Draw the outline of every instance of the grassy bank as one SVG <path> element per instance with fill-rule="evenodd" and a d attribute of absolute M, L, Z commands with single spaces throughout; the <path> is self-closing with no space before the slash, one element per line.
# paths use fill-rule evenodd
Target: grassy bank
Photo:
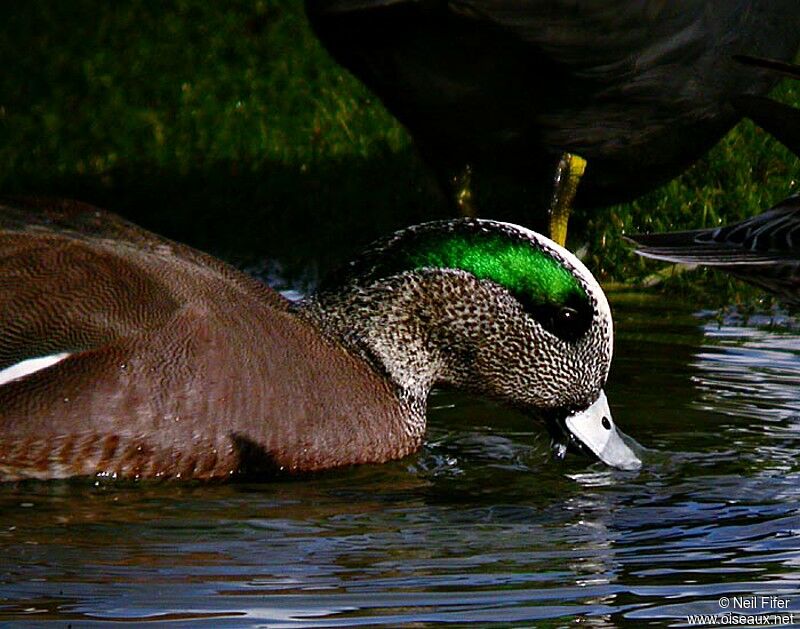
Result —
<path fill-rule="evenodd" d="M 420 162 L 406 133 L 360 84 L 330 60 L 309 31 L 299 1 L 230 1 L 221 5 L 197 1 L 100 3 L 77 0 L 70 2 L 5 3 L 1 5 L 0 72 L 0 193 L 35 192 L 72 196 L 113 209 L 159 231 L 222 254 L 246 257 L 270 254 L 301 265 L 310 254 L 334 263 L 373 237 L 409 223 L 449 215 L 425 165 Z M 587 263 L 606 280 L 640 278 L 655 267 L 632 256 L 619 237 L 624 232 L 706 226 L 752 214 L 787 196 L 800 172 L 798 160 L 747 122 L 736 128 L 710 155 L 680 179 L 632 204 L 586 212 L 574 222 L 571 246 L 588 245 Z M 783 101 L 800 103 L 800 86 L 784 85 L 776 93 Z"/>

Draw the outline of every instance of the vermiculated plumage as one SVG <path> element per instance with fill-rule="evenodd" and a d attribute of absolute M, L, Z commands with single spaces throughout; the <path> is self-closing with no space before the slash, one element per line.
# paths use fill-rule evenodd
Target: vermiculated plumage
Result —
<path fill-rule="evenodd" d="M 777 295 L 786 303 L 795 306 L 800 306 L 800 196 L 793 196 L 758 216 L 730 225 L 719 228 L 646 235 L 636 235 L 629 238 L 637 245 L 637 253 L 645 257 L 676 263 L 694 264 L 718 268 Z"/>
<path fill-rule="evenodd" d="M 310 472 L 363 463 L 379 463 L 404 456 L 420 448 L 424 436 L 426 399 L 437 382 L 487 396 L 544 418 L 562 457 L 567 445 L 584 447 L 611 466 L 635 470 L 642 464 L 615 431 L 603 389 L 612 359 L 613 327 L 609 305 L 598 283 L 579 260 L 553 242 L 525 228 L 495 221 L 457 219 L 413 226 L 373 245 L 367 257 L 315 295 L 293 304 L 259 282 L 211 256 L 153 234 L 98 208 L 75 202 L 37 199 L 0 200 L 0 481 L 94 475 L 138 477 L 224 478 Z"/>

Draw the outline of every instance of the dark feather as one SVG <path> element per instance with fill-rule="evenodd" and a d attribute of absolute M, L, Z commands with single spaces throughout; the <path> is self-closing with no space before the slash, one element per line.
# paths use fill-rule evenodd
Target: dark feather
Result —
<path fill-rule="evenodd" d="M 795 64 L 773 59 L 762 58 L 749 55 L 734 55 L 735 60 L 743 64 L 779 73 L 791 78 L 800 79 L 800 65 Z"/>
<path fill-rule="evenodd" d="M 800 156 L 800 109 L 778 102 L 766 97 L 751 95 L 738 95 L 730 100 L 740 114 L 747 117 L 773 136 L 798 156 Z M 766 59 L 743 55 L 736 55 L 735 59 L 743 64 L 768 70 L 780 75 L 800 80 L 800 66 L 771 59 Z"/>
<path fill-rule="evenodd" d="M 800 157 L 800 109 L 778 102 L 766 97 L 743 95 L 732 99 L 733 106 L 743 115 L 747 117 L 778 140 L 794 153 Z"/>
<path fill-rule="evenodd" d="M 636 253 L 645 257 L 676 263 L 694 264 L 719 268 L 777 294 L 788 304 L 800 305 L 800 196 L 793 196 L 764 213 L 737 223 L 719 228 L 646 235 L 642 234 L 632 236 L 628 239 L 636 245 Z"/>
<path fill-rule="evenodd" d="M 774 73 L 735 62 L 733 56 L 740 53 L 791 59 L 800 43 L 800 31 L 791 20 L 797 0 L 511 0 L 306 0 L 306 9 L 315 32 L 334 58 L 361 79 L 408 129 L 445 186 L 469 164 L 479 188 L 482 177 L 525 186 L 532 206 L 551 197 L 553 170 L 562 152 L 578 153 L 589 164 L 578 192 L 577 205 L 596 207 L 633 198 L 675 177 L 718 141 L 741 117 L 730 104 L 733 96 L 765 94 L 779 78 Z"/>

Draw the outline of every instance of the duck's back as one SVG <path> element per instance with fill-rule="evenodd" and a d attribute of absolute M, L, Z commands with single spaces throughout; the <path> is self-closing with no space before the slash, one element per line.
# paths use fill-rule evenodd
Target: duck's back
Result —
<path fill-rule="evenodd" d="M 0 372 L 31 358 L 66 355 L 52 366 L 0 385 L 0 478 L 57 477 L 102 473 L 130 476 L 187 476 L 210 477 L 278 469 L 309 470 L 394 458 L 417 446 L 409 440 L 392 443 L 384 433 L 397 432 L 406 418 L 393 390 L 371 368 L 296 316 L 284 298 L 255 280 L 209 256 L 154 235 L 108 213 L 77 203 L 32 201 L 0 204 Z"/>

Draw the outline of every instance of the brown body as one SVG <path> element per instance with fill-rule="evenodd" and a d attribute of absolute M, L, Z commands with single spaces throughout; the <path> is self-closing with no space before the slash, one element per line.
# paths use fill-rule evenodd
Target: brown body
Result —
<path fill-rule="evenodd" d="M 351 354 L 295 314 L 286 300 L 260 283 L 213 258 L 147 232 L 96 208 L 71 202 L 27 203 L 0 203 L 0 370 L 32 357 L 68 352 L 72 355 L 53 366 L 0 386 L 0 481 L 28 477 L 46 478 L 101 474 L 142 477 L 226 477 L 233 474 L 317 470 L 349 464 L 384 461 L 410 453 L 421 445 L 421 431 L 408 429 L 411 410 L 398 397 L 394 389 L 363 360 Z"/>

